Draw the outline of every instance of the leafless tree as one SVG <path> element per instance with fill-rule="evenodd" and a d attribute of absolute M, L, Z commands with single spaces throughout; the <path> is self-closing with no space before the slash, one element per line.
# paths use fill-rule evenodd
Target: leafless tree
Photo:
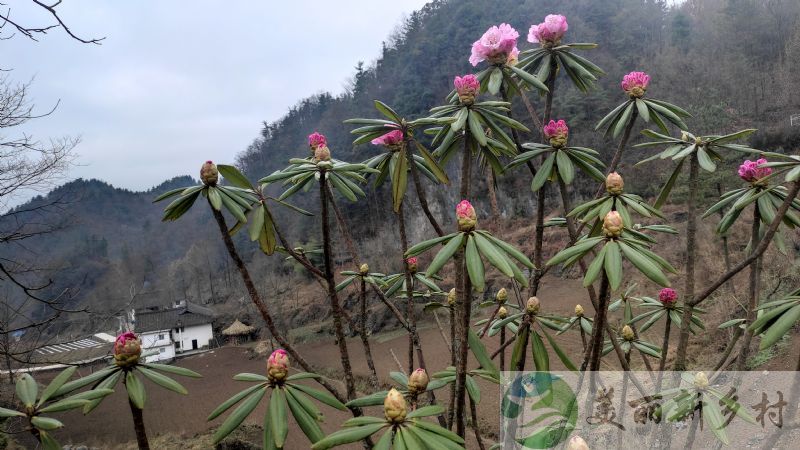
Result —
<path fill-rule="evenodd" d="M 0 3 L 0 39 L 10 39 L 17 33 L 30 39 L 36 41 L 42 36 L 47 34 L 49 31 L 61 29 L 65 32 L 73 39 L 86 44 L 100 44 L 104 37 L 87 39 L 79 37 L 74 33 L 71 30 L 59 15 L 58 6 L 63 2 L 60 0 L 50 3 L 37 0 L 31 0 L 29 5 L 41 10 L 50 18 L 49 23 L 38 25 L 23 24 L 14 18 L 12 14 L 13 10 L 7 3 Z"/>

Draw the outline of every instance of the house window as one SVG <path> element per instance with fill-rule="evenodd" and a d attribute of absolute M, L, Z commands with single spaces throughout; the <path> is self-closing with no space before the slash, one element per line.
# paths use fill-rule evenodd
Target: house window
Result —
<path fill-rule="evenodd" d="M 163 347 L 159 349 L 159 353 L 165 353 L 165 347 L 164 349 Z"/>
<path fill-rule="evenodd" d="M 175 347 L 178 349 L 182 348 L 181 347 L 181 343 L 180 341 L 176 341 L 175 343 Z"/>
<path fill-rule="evenodd" d="M 164 340 L 165 338 L 164 339 L 164 334 L 159 334 L 158 337 L 159 342 L 160 340 Z"/>

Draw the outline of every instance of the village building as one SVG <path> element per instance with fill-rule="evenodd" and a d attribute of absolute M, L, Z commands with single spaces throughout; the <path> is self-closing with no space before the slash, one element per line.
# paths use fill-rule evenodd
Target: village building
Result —
<path fill-rule="evenodd" d="M 151 353 L 157 352 L 146 357 L 146 362 L 166 361 L 174 358 L 177 354 L 209 347 L 213 340 L 213 333 L 212 324 L 214 317 L 214 313 L 211 309 L 188 302 L 181 302 L 169 308 L 149 308 L 145 310 L 138 310 L 132 315 L 133 329 L 139 336 L 142 342 L 143 351 Z"/>

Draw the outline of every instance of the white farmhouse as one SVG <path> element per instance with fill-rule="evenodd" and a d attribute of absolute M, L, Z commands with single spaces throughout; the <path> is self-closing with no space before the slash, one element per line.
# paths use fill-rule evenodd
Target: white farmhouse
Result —
<path fill-rule="evenodd" d="M 179 304 L 176 308 L 155 310 L 137 311 L 134 316 L 134 330 L 140 337 L 143 349 L 147 351 L 156 350 L 157 354 L 146 357 L 146 362 L 163 361 L 173 359 L 177 353 L 200 349 L 209 346 L 213 338 L 212 324 L 214 316 L 213 310 L 187 302 Z"/>

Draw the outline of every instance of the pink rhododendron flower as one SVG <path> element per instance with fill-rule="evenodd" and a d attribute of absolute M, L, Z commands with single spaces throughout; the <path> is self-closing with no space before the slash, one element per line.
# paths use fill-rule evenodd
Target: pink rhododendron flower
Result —
<path fill-rule="evenodd" d="M 412 272 L 416 272 L 417 270 L 417 264 L 418 260 L 417 257 L 410 257 L 405 260 L 409 270 Z"/>
<path fill-rule="evenodd" d="M 456 76 L 454 80 L 454 86 L 459 98 L 462 103 L 468 105 L 473 103 L 475 97 L 479 91 L 480 87 L 480 84 L 476 76 L 472 74 L 468 74 L 461 77 Z"/>
<path fill-rule="evenodd" d="M 622 89 L 632 97 L 637 98 L 641 98 L 647 89 L 650 81 L 650 77 L 647 73 L 635 71 L 629 73 L 623 77 L 621 84 Z"/>
<path fill-rule="evenodd" d="M 403 131 L 395 129 L 379 137 L 372 140 L 371 143 L 375 145 L 381 145 L 392 148 L 397 147 L 403 142 Z"/>
<path fill-rule="evenodd" d="M 659 293 L 658 297 L 659 301 L 666 305 L 673 304 L 677 298 L 677 294 L 675 290 L 671 288 L 663 288 Z"/>
<path fill-rule="evenodd" d="M 320 146 L 327 146 L 327 141 L 325 136 L 317 132 L 315 132 L 308 136 L 308 143 L 311 149 L 313 150 Z"/>
<path fill-rule="evenodd" d="M 269 357 L 267 361 L 267 374 L 271 381 L 282 381 L 288 376 L 289 360 L 287 352 L 282 349 L 276 349 Z"/>
<path fill-rule="evenodd" d="M 459 230 L 462 231 L 470 231 L 475 228 L 477 221 L 476 213 L 474 208 L 468 200 L 463 200 L 456 206 L 456 212 Z"/>
<path fill-rule="evenodd" d="M 121 367 L 127 367 L 135 364 L 138 362 L 141 352 L 141 341 L 134 332 L 128 331 L 117 336 L 114 344 L 113 353 L 114 359 L 116 364 Z"/>
<path fill-rule="evenodd" d="M 550 143 L 553 147 L 561 147 L 566 145 L 569 132 L 569 128 L 567 127 L 566 123 L 563 119 L 558 121 L 552 120 L 543 127 L 545 137 L 549 139 Z"/>
<path fill-rule="evenodd" d="M 519 34 L 515 29 L 506 23 L 500 25 L 491 27 L 483 34 L 481 38 L 473 43 L 471 54 L 469 61 L 473 66 L 477 66 L 481 61 L 487 60 L 493 64 L 500 64 L 506 62 L 509 54 L 515 48 Z"/>
<path fill-rule="evenodd" d="M 568 24 L 564 15 L 548 15 L 543 22 L 537 25 L 532 25 L 529 31 L 527 40 L 532 43 L 539 43 L 545 46 L 559 43 L 562 38 L 568 29 Z"/>
<path fill-rule="evenodd" d="M 738 175 L 744 180 L 750 182 L 754 182 L 768 176 L 772 173 L 772 169 L 769 167 L 758 167 L 768 162 L 765 158 L 761 158 L 755 161 L 745 160 L 738 170 Z"/>
<path fill-rule="evenodd" d="M 512 66 L 517 64 L 518 60 L 518 56 L 520 52 L 518 48 L 516 47 L 515 46 L 507 56 L 506 65 Z"/>

